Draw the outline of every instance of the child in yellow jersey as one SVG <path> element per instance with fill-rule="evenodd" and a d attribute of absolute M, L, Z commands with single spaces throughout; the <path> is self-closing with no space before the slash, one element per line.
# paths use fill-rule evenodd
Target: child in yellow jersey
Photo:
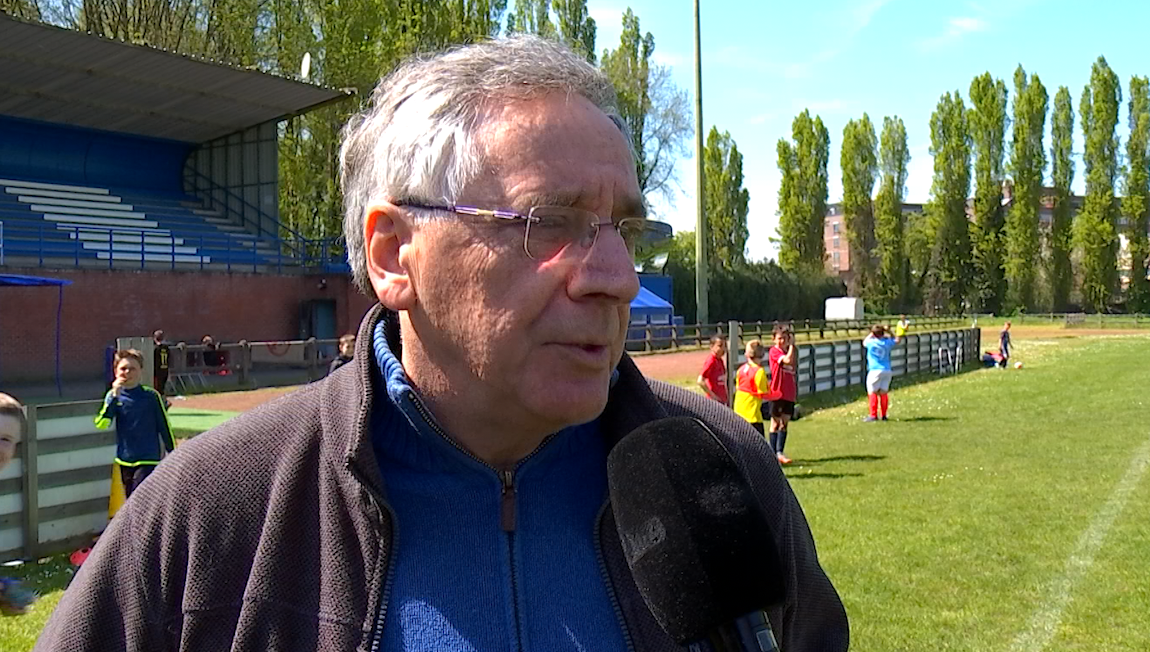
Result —
<path fill-rule="evenodd" d="M 762 360 L 766 353 L 766 348 L 757 338 L 748 342 L 745 349 L 746 361 L 737 371 L 736 380 L 736 389 L 733 407 L 735 412 L 748 421 L 760 434 L 764 434 L 764 427 L 762 415 L 762 400 L 770 400 L 767 374 L 762 365 Z"/>

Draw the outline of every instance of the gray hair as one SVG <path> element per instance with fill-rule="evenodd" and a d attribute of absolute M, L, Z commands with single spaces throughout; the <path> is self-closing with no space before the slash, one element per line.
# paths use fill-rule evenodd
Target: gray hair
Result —
<path fill-rule="evenodd" d="M 367 207 L 382 199 L 419 198 L 451 204 L 456 203 L 462 192 L 484 169 L 483 153 L 473 140 L 486 106 L 492 99 L 510 101 L 533 98 L 553 91 L 583 96 L 609 116 L 625 135 L 629 149 L 632 143 L 617 107 L 616 92 L 606 76 L 564 45 L 537 37 L 521 35 L 457 48 L 435 55 L 410 58 L 381 80 L 364 110 L 352 116 L 343 130 L 340 154 L 340 178 L 344 204 L 344 229 L 348 259 L 356 285 L 371 294 L 366 265 L 364 230 Z"/>

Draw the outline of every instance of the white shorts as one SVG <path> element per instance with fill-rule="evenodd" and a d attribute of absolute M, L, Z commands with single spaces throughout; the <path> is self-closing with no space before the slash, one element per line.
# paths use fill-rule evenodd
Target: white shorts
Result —
<path fill-rule="evenodd" d="M 888 393 L 892 376 L 892 371 L 876 370 L 872 370 L 867 373 L 866 384 L 868 394 L 878 393 L 879 391 Z"/>

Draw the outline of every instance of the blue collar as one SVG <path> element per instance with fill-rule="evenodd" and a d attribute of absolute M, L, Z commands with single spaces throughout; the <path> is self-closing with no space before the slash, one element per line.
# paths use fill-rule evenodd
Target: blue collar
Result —
<path fill-rule="evenodd" d="M 492 468 L 456 443 L 437 422 L 411 383 L 387 338 L 385 324 L 382 320 L 373 330 L 372 350 L 388 396 L 387 404 L 377 404 L 373 410 L 372 424 L 373 442 L 380 459 L 388 458 L 419 468 L 431 470 L 444 470 L 465 468 L 490 472 Z M 559 455 L 587 444 L 590 438 L 599 438 L 599 424 L 597 419 L 589 423 L 566 428 L 549 439 L 546 456 Z M 617 382 L 619 373 L 616 369 L 611 376 L 611 386 Z"/>

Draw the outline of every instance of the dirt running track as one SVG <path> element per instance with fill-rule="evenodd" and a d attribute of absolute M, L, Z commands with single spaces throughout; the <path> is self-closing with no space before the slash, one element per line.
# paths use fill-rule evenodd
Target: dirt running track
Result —
<path fill-rule="evenodd" d="M 669 381 L 677 381 L 696 378 L 710 352 L 705 349 L 674 353 L 635 356 L 634 360 L 645 375 L 657 379 Z M 269 388 L 251 391 L 193 396 L 184 401 L 173 401 L 174 406 L 182 407 L 241 412 L 283 395 L 296 388 Z M 1064 328 L 1026 325 L 1012 330 L 1015 339 L 1045 339 L 1147 334 L 1147 330 Z M 988 327 L 983 329 L 983 348 L 996 347 L 998 328 Z"/>
<path fill-rule="evenodd" d="M 173 407 L 242 412 L 291 392 L 296 387 L 285 387 L 190 396 L 183 400 L 173 400 Z M 635 361 L 644 374 L 653 378 L 672 381 L 696 377 L 701 369 L 709 350 L 699 350 L 668 354 L 637 356 Z"/>

